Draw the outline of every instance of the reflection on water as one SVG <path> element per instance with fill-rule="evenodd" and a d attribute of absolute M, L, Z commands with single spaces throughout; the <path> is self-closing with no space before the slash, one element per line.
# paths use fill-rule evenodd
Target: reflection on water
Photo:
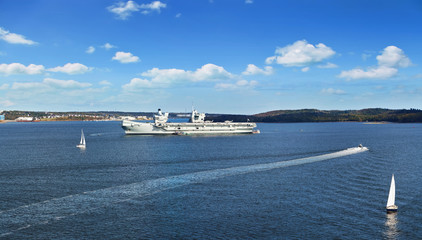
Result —
<path fill-rule="evenodd" d="M 397 239 L 398 237 L 399 231 L 397 227 L 398 223 L 397 216 L 397 212 L 393 212 L 391 213 L 387 213 L 386 216 L 385 228 L 386 227 L 384 234 L 387 239 Z"/>

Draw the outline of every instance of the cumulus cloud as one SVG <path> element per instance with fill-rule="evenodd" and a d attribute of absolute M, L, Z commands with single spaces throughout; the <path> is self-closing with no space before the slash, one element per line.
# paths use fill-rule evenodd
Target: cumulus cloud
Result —
<path fill-rule="evenodd" d="M 346 94 L 346 92 L 340 89 L 326 88 L 324 90 L 323 88 L 320 92 L 321 94 L 332 95 L 342 95 Z"/>
<path fill-rule="evenodd" d="M 90 68 L 82 64 L 78 63 L 68 63 L 63 66 L 60 66 L 53 68 L 48 69 L 48 71 L 53 72 L 60 72 L 70 74 L 82 74 L 92 70 L 92 68 Z"/>
<path fill-rule="evenodd" d="M 192 76 L 191 81 L 197 82 L 198 81 L 206 81 L 223 80 L 228 79 L 233 77 L 233 75 L 225 70 L 223 67 L 212 64 L 205 64 L 200 68 L 195 71 Z"/>
<path fill-rule="evenodd" d="M 165 83 L 169 82 L 186 81 L 184 80 L 195 82 L 203 81 L 207 81 L 222 80 L 231 78 L 232 74 L 226 71 L 223 67 L 212 64 L 205 64 L 200 68 L 195 71 L 188 71 L 180 69 L 162 69 L 154 68 L 145 72 L 141 74 L 142 76 L 152 78 L 152 81 L 157 82 Z"/>
<path fill-rule="evenodd" d="M 336 68 L 339 67 L 335 64 L 328 62 L 327 63 L 323 65 L 319 65 L 316 67 L 324 69 Z"/>
<path fill-rule="evenodd" d="M 139 11 L 139 7 L 137 3 L 133 1 L 129 1 L 125 3 L 124 2 L 120 2 L 115 5 L 109 6 L 107 9 L 111 12 L 117 15 L 117 18 L 125 20 L 126 19 L 133 13 L 131 12 L 135 12 Z"/>
<path fill-rule="evenodd" d="M 172 84 L 176 83 L 191 82 L 205 82 L 222 81 L 232 79 L 234 75 L 225 70 L 223 67 L 212 64 L 206 64 L 199 68 L 194 71 L 189 71 L 181 69 L 164 69 L 154 68 L 142 73 L 141 76 L 144 77 L 143 79 L 139 78 L 133 78 L 129 83 L 124 85 L 123 88 L 126 90 L 136 90 L 144 88 L 163 88 L 168 87 Z"/>
<path fill-rule="evenodd" d="M 131 0 L 127 1 L 129 2 L 123 3 L 125 2 L 120 2 L 107 8 L 110 12 L 114 13 L 117 17 L 118 18 L 124 20 L 128 18 L 133 12 L 137 12 L 142 10 L 141 14 L 147 14 L 153 11 L 160 12 L 162 8 L 166 8 L 166 4 L 163 3 L 159 1 L 154 1 L 148 4 L 140 4 L 140 5 L 135 2 Z"/>
<path fill-rule="evenodd" d="M 401 67 L 403 68 L 408 67 L 412 64 L 409 58 L 404 54 L 403 50 L 395 46 L 388 46 L 383 50 L 382 54 L 377 56 L 376 59 L 378 60 L 378 64 L 381 66 L 390 67 L 397 67 L 395 68 Z"/>
<path fill-rule="evenodd" d="M 349 80 L 354 79 L 361 79 L 365 78 L 374 79 L 386 79 L 391 77 L 395 75 L 398 71 L 398 70 L 399 69 L 382 66 L 378 66 L 380 67 L 370 68 L 366 71 L 362 69 L 358 68 L 347 71 L 342 71 L 340 75 L 338 76 L 341 78 L 345 78 Z"/>
<path fill-rule="evenodd" d="M 105 44 L 100 47 L 107 49 L 105 50 L 108 50 L 114 48 L 115 48 L 117 47 L 109 43 L 105 43 Z"/>
<path fill-rule="evenodd" d="M 161 8 L 166 8 L 166 4 L 163 3 L 159 1 L 154 1 L 148 4 L 142 4 L 141 3 L 140 8 L 145 10 L 142 11 L 143 14 L 147 14 L 153 11 L 161 12 Z"/>
<path fill-rule="evenodd" d="M 269 75 L 273 74 L 273 68 L 270 66 L 265 66 L 264 69 L 262 69 L 253 64 L 248 64 L 248 65 L 246 69 L 242 74 L 245 75 L 256 75 L 258 74 Z"/>
<path fill-rule="evenodd" d="M 88 83 L 79 82 L 74 80 L 60 80 L 51 78 L 47 78 L 43 80 L 43 83 L 49 86 L 56 88 L 64 88 L 68 89 L 73 88 L 84 88 L 92 86 L 92 84 Z"/>
<path fill-rule="evenodd" d="M 369 79 L 386 79 L 392 77 L 397 74 L 399 68 L 410 67 L 411 63 L 410 59 L 404 54 L 403 50 L 395 46 L 388 46 L 383 50 L 381 54 L 376 57 L 378 62 L 378 66 L 368 68 L 366 71 L 360 68 L 356 68 L 351 70 L 346 71 L 342 71 L 338 77 L 342 78 L 346 78 L 347 80 L 368 78 Z"/>
<path fill-rule="evenodd" d="M 129 82 L 129 83 L 122 86 L 123 89 L 127 91 L 134 91 L 146 88 L 150 88 L 154 86 L 153 85 L 152 81 L 146 79 L 134 78 Z"/>
<path fill-rule="evenodd" d="M 140 61 L 139 57 L 133 55 L 132 53 L 128 52 L 116 52 L 115 56 L 111 59 L 114 60 L 116 60 L 122 63 L 132 63 Z"/>
<path fill-rule="evenodd" d="M 233 83 L 219 83 L 215 85 L 215 88 L 219 90 L 234 90 L 242 88 L 251 88 L 259 84 L 258 83 L 258 82 L 254 80 L 250 81 L 244 80 L 238 80 L 237 82 Z"/>
<path fill-rule="evenodd" d="M 20 90 L 41 89 L 71 89 L 86 88 L 91 86 L 92 84 L 88 83 L 84 83 L 73 80 L 61 80 L 50 78 L 46 78 L 41 82 L 17 82 L 13 83 L 11 89 L 16 90 Z"/>
<path fill-rule="evenodd" d="M 166 85 L 175 82 L 179 82 L 187 80 L 188 82 L 191 75 L 188 70 L 187 71 L 180 69 L 165 69 L 153 68 L 141 74 L 144 77 L 150 78 L 152 83 L 148 85 L 149 86 L 153 86 L 152 84 L 153 82 L 155 87 L 156 86 L 158 85 L 162 86 L 163 85 L 168 86 Z"/>
<path fill-rule="evenodd" d="M 86 51 L 86 53 L 91 54 L 95 51 L 95 47 L 91 46 L 90 45 Z"/>
<path fill-rule="evenodd" d="M 37 44 L 37 42 L 27 39 L 22 35 L 13 33 L 11 33 L 8 31 L 0 27 L 0 39 L 12 44 L 18 44 L 33 45 Z"/>
<path fill-rule="evenodd" d="M 310 44 L 305 40 L 299 40 L 292 44 L 282 48 L 278 47 L 275 52 L 276 55 L 267 58 L 266 61 L 267 64 L 277 63 L 287 67 L 291 67 L 295 66 L 302 67 L 314 63 L 322 62 L 324 60 L 334 55 L 336 53 L 331 48 L 327 46 L 322 43 L 315 45 Z"/>
<path fill-rule="evenodd" d="M 19 74 L 26 74 L 30 75 L 41 74 L 43 73 L 45 69 L 43 65 L 39 65 L 31 64 L 27 66 L 24 65 L 19 63 L 12 63 L 10 64 L 0 64 L 0 73 L 2 73 L 6 75 Z"/>

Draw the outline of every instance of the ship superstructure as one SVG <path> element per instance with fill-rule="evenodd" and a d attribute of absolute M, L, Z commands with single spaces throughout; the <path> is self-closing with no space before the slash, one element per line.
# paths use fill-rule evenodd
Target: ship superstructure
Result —
<path fill-rule="evenodd" d="M 122 122 L 122 127 L 127 135 L 179 135 L 202 134 L 246 134 L 255 133 L 259 130 L 254 130 L 256 127 L 256 123 L 248 122 L 234 122 L 230 121 L 220 122 L 205 121 L 205 113 L 200 113 L 196 110 L 193 110 L 190 117 L 189 122 L 168 122 L 168 117 L 169 113 L 164 113 L 158 108 L 158 114 L 154 115 L 154 122 L 140 122 L 124 120 Z"/>

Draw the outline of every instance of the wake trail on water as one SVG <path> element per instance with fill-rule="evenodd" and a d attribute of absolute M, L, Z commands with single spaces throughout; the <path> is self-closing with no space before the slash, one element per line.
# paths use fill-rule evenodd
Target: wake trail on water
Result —
<path fill-rule="evenodd" d="M 331 153 L 315 156 L 307 157 L 284 161 L 227 168 L 210 170 L 166 177 L 113 187 L 96 190 L 54 199 L 47 200 L 42 202 L 31 204 L 8 210 L 0 211 L 0 237 L 4 237 L 33 226 L 42 225 L 61 220 L 67 217 L 89 212 L 101 208 L 107 208 L 117 203 L 127 201 L 136 198 L 140 198 L 185 185 L 193 184 L 226 177 L 262 171 L 317 162 L 364 152 L 369 149 L 365 147 L 355 147 Z"/>

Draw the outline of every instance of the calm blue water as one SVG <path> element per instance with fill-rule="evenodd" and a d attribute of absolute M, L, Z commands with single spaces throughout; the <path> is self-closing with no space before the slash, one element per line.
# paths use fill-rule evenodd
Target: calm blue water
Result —
<path fill-rule="evenodd" d="M 416 239 L 422 237 L 422 124 L 395 124 L 373 125 L 354 123 L 257 124 L 262 133 L 258 135 L 210 136 L 125 136 L 119 122 L 41 122 L 37 123 L 14 123 L 0 124 L 0 238 L 9 239 L 149 239 L 246 239 L 250 238 L 269 239 Z M 257 164 L 272 163 L 328 154 L 356 146 L 361 143 L 371 151 L 316 162 L 259 170 Z M 398 213 L 387 215 L 384 210 L 392 173 L 396 179 Z M 83 127 L 88 146 L 85 151 L 76 148 Z"/>

